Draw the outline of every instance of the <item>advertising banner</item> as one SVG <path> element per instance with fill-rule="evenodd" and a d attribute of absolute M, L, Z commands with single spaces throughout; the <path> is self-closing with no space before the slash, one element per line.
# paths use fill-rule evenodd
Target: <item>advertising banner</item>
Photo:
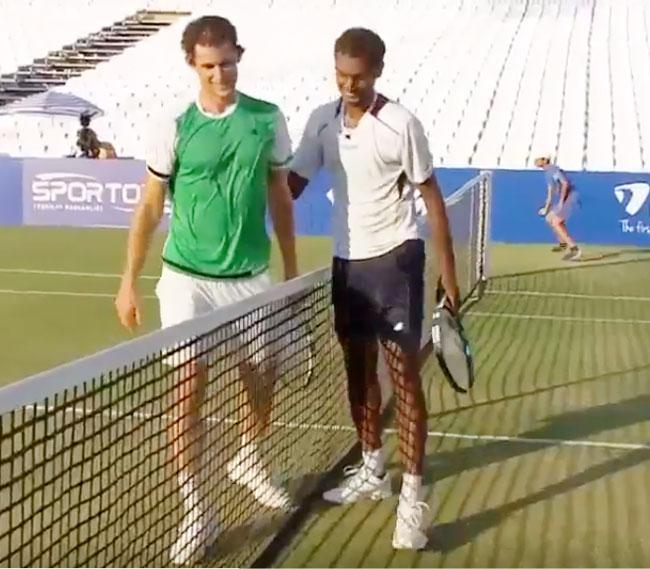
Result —
<path fill-rule="evenodd" d="M 568 172 L 567 177 L 580 198 L 567 223 L 572 235 L 580 242 L 605 245 L 621 245 L 650 246 L 650 174 L 615 172 Z M 554 238 L 543 218 L 537 215 L 538 209 L 544 205 L 546 190 L 543 171 L 517 171 L 495 170 L 493 179 L 494 187 L 492 214 L 492 240 L 517 243 L 550 242 Z"/>
<path fill-rule="evenodd" d="M 36 225 L 94 227 L 128 227 L 142 191 L 145 174 L 145 162 L 133 160 L 32 159 L 22 160 L 2 159 L 0 169 L 3 174 L 0 199 L 0 225 Z M 568 172 L 568 178 L 579 195 L 579 202 L 568 222 L 572 235 L 582 243 L 650 246 L 650 174 L 614 172 Z M 493 170 L 492 237 L 494 241 L 518 243 L 552 242 L 553 236 L 543 219 L 537 213 L 547 194 L 542 170 Z M 316 175 L 295 204 L 297 234 L 302 235 L 331 235 L 332 196 L 330 175 L 323 171 Z M 448 195 L 479 172 L 475 169 L 454 169 L 438 168 L 436 173 L 444 194 Z M 171 209 L 167 203 L 164 227 Z"/>
<path fill-rule="evenodd" d="M 140 199 L 145 177 L 145 162 L 130 160 L 28 159 L 23 162 L 22 186 L 23 192 L 23 224 L 28 225 L 71 226 L 84 227 L 128 227 L 134 210 Z"/>

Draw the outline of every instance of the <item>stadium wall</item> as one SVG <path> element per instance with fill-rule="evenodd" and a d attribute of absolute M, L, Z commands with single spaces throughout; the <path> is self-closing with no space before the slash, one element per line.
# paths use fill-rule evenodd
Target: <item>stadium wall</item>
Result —
<path fill-rule="evenodd" d="M 19 159 L 0 158 L 0 225 L 47 225 L 100 227 L 126 227 L 139 198 L 145 171 L 143 161 L 123 160 L 94 161 L 67 159 Z M 582 243 L 650 246 L 650 173 L 592 172 L 567 172 L 579 195 L 580 203 L 570 221 L 571 230 Z M 537 170 L 495 170 L 493 178 L 492 239 L 499 242 L 528 243 L 552 241 L 551 233 L 537 213 L 545 198 L 545 185 L 543 173 Z M 331 203 L 327 195 L 330 187 L 328 174 L 322 171 L 312 181 L 296 204 L 297 231 L 302 235 L 326 235 L 330 233 Z M 459 169 L 439 168 L 436 173 L 446 196 L 479 172 L 475 169 Z"/>
<path fill-rule="evenodd" d="M 23 221 L 22 210 L 22 160 L 0 157 L 0 226 L 10 226 L 21 225 Z"/>

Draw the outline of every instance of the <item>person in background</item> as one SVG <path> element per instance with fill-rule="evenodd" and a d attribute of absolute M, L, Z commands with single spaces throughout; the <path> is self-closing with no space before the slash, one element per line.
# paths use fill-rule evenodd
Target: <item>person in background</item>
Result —
<path fill-rule="evenodd" d="M 80 115 L 80 121 L 82 128 L 77 131 L 77 146 L 80 150 L 80 157 L 95 159 L 99 157 L 100 153 L 100 142 L 94 130 L 90 128 L 91 116 L 85 112 Z"/>
<path fill-rule="evenodd" d="M 544 171 L 547 188 L 547 196 L 545 204 L 537 213 L 545 218 L 558 240 L 558 245 L 552 249 L 556 252 L 566 251 L 562 259 L 566 261 L 578 261 L 581 257 L 581 250 L 569 233 L 566 224 L 577 201 L 577 194 L 563 170 L 551 162 L 549 156 L 542 156 L 535 159 L 535 165 Z"/>

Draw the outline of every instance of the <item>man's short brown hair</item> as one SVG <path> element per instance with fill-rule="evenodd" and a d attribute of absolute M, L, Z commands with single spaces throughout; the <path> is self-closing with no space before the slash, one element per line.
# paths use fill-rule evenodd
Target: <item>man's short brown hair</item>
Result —
<path fill-rule="evenodd" d="M 355 27 L 347 30 L 336 40 L 334 52 L 351 56 L 363 58 L 371 67 L 378 67 L 382 65 L 386 49 L 385 44 L 378 34 L 366 28 Z"/>
<path fill-rule="evenodd" d="M 218 16 L 203 16 L 189 23 L 183 33 L 181 45 L 188 62 L 192 64 L 194 57 L 194 50 L 196 45 L 203 45 L 215 47 L 219 47 L 227 43 L 231 44 L 243 53 L 243 49 L 238 43 L 237 32 L 235 27 L 228 19 Z"/>

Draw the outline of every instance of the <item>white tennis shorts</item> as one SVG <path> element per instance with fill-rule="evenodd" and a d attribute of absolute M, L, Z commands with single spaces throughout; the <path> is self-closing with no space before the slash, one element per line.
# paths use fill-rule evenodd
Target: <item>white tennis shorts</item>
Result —
<path fill-rule="evenodd" d="M 164 265 L 156 289 L 156 294 L 159 300 L 161 327 L 167 328 L 261 293 L 272 287 L 273 283 L 268 272 L 250 278 L 232 279 L 212 279 L 197 277 L 176 271 Z M 276 336 L 273 324 L 277 316 L 270 308 L 266 310 L 262 308 L 251 315 L 238 319 L 186 346 L 180 345 L 168 349 L 164 363 L 176 367 L 195 359 L 208 362 L 212 357 L 222 357 L 225 352 L 237 352 L 245 359 L 259 366 L 268 358 L 269 346 L 273 341 L 270 335 Z"/>

